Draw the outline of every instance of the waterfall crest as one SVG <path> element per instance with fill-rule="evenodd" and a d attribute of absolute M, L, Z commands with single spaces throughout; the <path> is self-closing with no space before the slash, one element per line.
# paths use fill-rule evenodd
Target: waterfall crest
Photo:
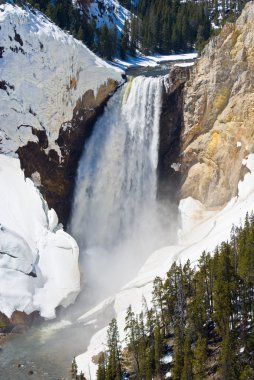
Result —
<path fill-rule="evenodd" d="M 86 280 L 95 286 L 107 288 L 104 280 L 112 276 L 107 282 L 109 291 L 113 290 L 109 282 L 119 285 L 128 279 L 128 274 L 139 267 L 147 255 L 165 242 L 165 220 L 162 220 L 160 207 L 156 199 L 157 191 L 157 176 L 159 125 L 163 78 L 137 77 L 131 83 L 127 83 L 118 93 L 111 98 L 103 115 L 97 122 L 93 133 L 84 150 L 79 166 L 71 224 L 71 232 L 78 242 L 81 250 L 81 265 L 84 269 Z"/>

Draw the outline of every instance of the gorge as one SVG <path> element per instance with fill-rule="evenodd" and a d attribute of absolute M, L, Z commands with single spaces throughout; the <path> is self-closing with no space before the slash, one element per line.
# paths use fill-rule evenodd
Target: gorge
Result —
<path fill-rule="evenodd" d="M 78 368 L 89 379 L 95 380 L 97 365 L 96 358 L 106 339 L 108 322 L 116 316 L 122 341 L 126 310 L 131 303 L 136 314 L 140 312 L 145 297 L 149 307 L 152 296 L 152 282 L 157 275 L 163 277 L 175 259 L 184 263 L 189 258 L 193 267 L 204 250 L 211 251 L 224 240 L 229 239 L 232 224 L 238 225 L 247 212 L 252 212 L 254 203 L 253 154 L 254 2 L 249 2 L 237 22 L 225 24 L 220 34 L 209 42 L 203 53 L 191 68 L 177 62 L 168 75 L 127 78 L 121 70 L 105 62 L 68 34 L 57 27 L 40 13 L 8 4 L 0 5 L 1 37 L 0 57 L 1 69 L 0 137 L 1 141 L 0 169 L 1 179 L 0 197 L 1 249 L 0 257 L 1 285 L 0 304 L 1 322 L 9 328 L 26 329 L 26 324 L 39 314 L 46 319 L 52 319 L 7 343 L 0 354 L 1 365 L 0 373 L 6 380 L 15 378 L 25 380 L 29 371 L 39 380 L 46 378 L 55 380 L 57 375 L 68 378 L 72 357 L 76 357 Z M 21 64 L 25 67 L 21 81 L 18 68 Z M 60 59 L 62 50 L 66 53 L 65 60 Z M 79 277 L 81 273 L 81 292 Z"/>

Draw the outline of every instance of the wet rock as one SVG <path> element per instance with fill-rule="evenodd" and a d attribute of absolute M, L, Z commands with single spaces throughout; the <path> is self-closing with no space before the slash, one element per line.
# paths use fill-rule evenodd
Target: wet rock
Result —
<path fill-rule="evenodd" d="M 175 66 L 170 71 L 169 76 L 165 80 L 163 88 L 162 101 L 162 105 L 160 121 L 160 133 L 158 159 L 158 173 L 159 183 L 158 187 L 159 197 L 162 199 L 169 199 L 174 202 L 177 197 L 177 188 L 179 188 L 181 178 L 181 174 L 176 168 L 178 158 L 180 154 L 180 143 L 182 130 L 184 125 L 183 110 L 183 95 L 184 85 L 189 78 L 189 67 L 179 67 Z"/>

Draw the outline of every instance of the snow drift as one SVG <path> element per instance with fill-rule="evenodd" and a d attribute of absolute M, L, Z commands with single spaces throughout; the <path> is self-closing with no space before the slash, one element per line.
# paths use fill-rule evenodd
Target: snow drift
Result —
<path fill-rule="evenodd" d="M 9 317 L 16 310 L 24 311 L 28 314 L 38 309 L 44 318 L 53 318 L 55 314 L 55 308 L 60 305 L 67 306 L 75 300 L 80 288 L 78 261 L 79 252 L 75 240 L 62 229 L 58 222 L 57 216 L 54 210 L 50 210 L 31 180 L 25 179 L 18 160 L 4 155 L 0 155 L 0 290 L 0 310 Z"/>

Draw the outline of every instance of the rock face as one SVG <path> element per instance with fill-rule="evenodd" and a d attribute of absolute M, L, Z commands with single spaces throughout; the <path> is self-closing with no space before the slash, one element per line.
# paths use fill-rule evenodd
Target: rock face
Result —
<path fill-rule="evenodd" d="M 60 128 L 58 139 L 54 142 L 59 146 L 61 153 L 60 157 L 54 149 L 50 149 L 47 154 L 48 144 L 48 140 L 46 132 L 33 129 L 33 133 L 38 137 L 38 142 L 28 142 L 27 145 L 18 148 L 17 152 L 21 162 L 21 166 L 24 170 L 25 176 L 34 179 L 32 175 L 38 171 L 40 182 L 39 187 L 50 208 L 54 208 L 57 212 L 59 219 L 62 223 L 66 224 L 70 213 L 71 199 L 75 183 L 75 179 L 78 163 L 84 147 L 85 142 L 92 130 L 95 121 L 102 112 L 105 105 L 109 97 L 117 88 L 117 82 L 109 79 L 106 84 L 101 86 L 95 97 L 93 90 L 88 90 L 78 101 L 74 109 L 72 120 L 63 123 Z"/>
<path fill-rule="evenodd" d="M 77 163 L 83 148 L 84 142 L 90 133 L 94 120 L 100 113 L 109 97 L 123 80 L 121 71 L 115 69 L 96 56 L 80 42 L 58 28 L 39 12 L 21 8 L 8 4 L 2 4 L 0 8 L 0 63 L 1 67 L 0 82 L 0 152 L 19 158 L 26 175 L 32 178 L 51 207 L 57 211 L 60 221 L 66 223 L 69 212 L 69 201 L 74 183 Z M 22 75 L 19 73 L 22 66 Z"/>
<path fill-rule="evenodd" d="M 189 67 L 180 67 L 174 66 L 170 71 L 169 76 L 165 77 L 162 98 L 162 105 L 160 121 L 160 133 L 158 159 L 158 193 L 160 199 L 169 199 L 174 202 L 176 199 L 176 193 L 175 189 L 178 188 L 181 180 L 180 166 L 175 162 L 180 154 L 180 150 L 181 132 L 183 128 L 184 119 L 183 118 L 183 95 L 184 85 L 189 78 Z"/>
<path fill-rule="evenodd" d="M 236 24 L 226 24 L 219 35 L 207 45 L 202 56 L 191 71 L 190 80 L 185 84 L 184 95 L 184 106 L 183 111 L 184 125 L 181 135 L 181 153 L 180 157 L 182 182 L 180 198 L 191 196 L 209 207 L 222 206 L 237 194 L 237 186 L 244 173 L 242 161 L 248 154 L 254 151 L 254 1 L 247 4 Z"/>

